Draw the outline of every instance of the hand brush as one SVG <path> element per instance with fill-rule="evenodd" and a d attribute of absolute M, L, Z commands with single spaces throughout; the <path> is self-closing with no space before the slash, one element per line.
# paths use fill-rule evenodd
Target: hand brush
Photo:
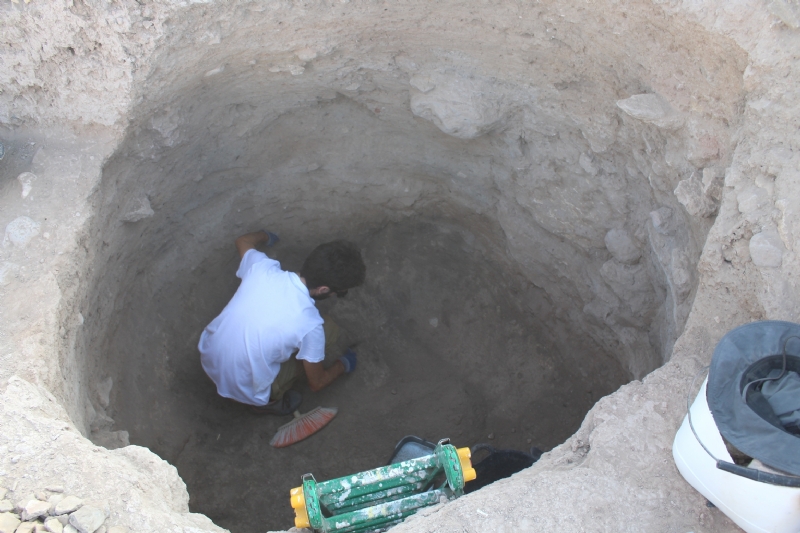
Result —
<path fill-rule="evenodd" d="M 338 408 L 329 408 L 317 407 L 303 415 L 298 411 L 294 412 L 294 420 L 280 427 L 270 442 L 273 447 L 279 448 L 288 446 L 307 438 L 321 429 L 326 425 L 337 415 Z"/>

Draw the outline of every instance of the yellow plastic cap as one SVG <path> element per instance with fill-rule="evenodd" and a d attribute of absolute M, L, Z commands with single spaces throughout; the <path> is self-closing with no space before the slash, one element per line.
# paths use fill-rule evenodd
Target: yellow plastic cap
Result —
<path fill-rule="evenodd" d="M 306 510 L 303 508 L 301 509 L 296 509 L 295 526 L 297 528 L 310 528 L 310 524 Z"/>
<path fill-rule="evenodd" d="M 467 482 L 474 480 L 478 477 L 474 468 L 465 468 L 464 470 L 463 468 L 464 481 Z"/>
<path fill-rule="evenodd" d="M 302 487 L 298 487 L 290 490 L 290 503 L 292 508 L 294 509 L 305 508 L 305 501 L 303 489 Z"/>
<path fill-rule="evenodd" d="M 471 452 L 469 448 L 466 447 L 457 449 L 457 451 L 460 461 L 465 483 L 473 480 L 477 478 L 476 472 L 472 466 L 471 461 Z"/>

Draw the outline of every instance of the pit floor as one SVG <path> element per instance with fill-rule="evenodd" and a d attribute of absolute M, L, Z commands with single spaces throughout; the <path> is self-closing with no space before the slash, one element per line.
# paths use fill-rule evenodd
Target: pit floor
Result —
<path fill-rule="evenodd" d="M 129 431 L 131 443 L 146 446 L 177 467 L 189 490 L 191 511 L 203 513 L 235 533 L 259 533 L 290 528 L 294 522 L 288 494 L 306 472 L 323 481 L 385 465 L 399 439 L 411 434 L 433 441 L 449 436 L 457 447 L 487 442 L 498 448 L 528 450 L 532 445 L 547 451 L 574 433 L 592 404 L 629 379 L 614 360 L 602 354 L 561 354 L 558 346 L 544 342 L 543 327 L 527 306 L 525 289 L 470 246 L 462 233 L 442 225 L 411 222 L 385 225 L 360 244 L 367 264 L 367 282 L 343 299 L 320 302 L 320 309 L 344 330 L 332 360 L 351 344 L 359 354 L 359 368 L 316 395 L 303 384 L 295 387 L 305 396 L 301 412 L 317 406 L 337 406 L 340 414 L 320 433 L 289 448 L 275 449 L 268 445 L 277 428 L 291 418 L 253 414 L 247 407 L 219 397 L 200 365 L 196 344 L 203 327 L 223 308 L 239 283 L 234 274 L 238 263 L 231 237 L 231 248 L 186 273 L 177 272 L 167 291 L 154 289 L 154 280 L 143 274 L 128 291 L 135 305 L 126 305 L 110 326 L 108 348 L 120 362 L 111 411 L 117 427 Z M 303 257 L 282 252 L 280 244 L 268 253 L 280 260 L 286 270 L 297 270 Z"/>

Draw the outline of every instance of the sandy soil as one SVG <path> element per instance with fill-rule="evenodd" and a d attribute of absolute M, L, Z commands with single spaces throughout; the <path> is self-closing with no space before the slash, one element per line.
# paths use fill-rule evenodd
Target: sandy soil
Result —
<path fill-rule="evenodd" d="M 350 292 L 346 299 L 320 302 L 321 309 L 341 326 L 343 333 L 331 357 L 336 357 L 349 345 L 355 345 L 360 357 L 358 370 L 315 395 L 302 384 L 305 411 L 318 405 L 339 407 L 339 415 L 322 433 L 287 449 L 272 449 L 268 444 L 278 426 L 289 418 L 254 415 L 246 407 L 219 397 L 200 367 L 195 344 L 205 318 L 219 311 L 236 284 L 233 246 L 211 259 L 217 268 L 206 271 L 184 300 L 180 287 L 181 272 L 176 273 L 175 293 L 140 299 L 120 319 L 120 340 L 110 342 L 125 364 L 110 411 L 118 427 L 129 431 L 131 443 L 146 446 L 177 467 L 191 495 L 190 509 L 210 516 L 216 523 L 238 533 L 288 528 L 294 515 L 286 502 L 289 489 L 300 484 L 300 475 L 310 471 L 319 479 L 329 479 L 385 465 L 396 443 L 407 434 L 435 441 L 448 436 L 460 447 L 487 441 L 499 448 L 527 450 L 534 444 L 547 451 L 573 433 L 595 400 L 615 390 L 627 377 L 614 359 L 599 352 L 572 354 L 572 359 L 556 358 L 559 348 L 538 343 L 536 331 L 542 326 L 526 306 L 524 287 L 470 245 L 456 228 L 410 220 L 378 228 L 363 243 L 369 276 L 365 286 Z M 299 265 L 298 258 L 284 252 L 282 242 L 269 252 L 291 269 Z M 136 342 L 122 331 L 152 332 Z M 187 303 L 194 311 L 190 317 L 179 312 Z"/>

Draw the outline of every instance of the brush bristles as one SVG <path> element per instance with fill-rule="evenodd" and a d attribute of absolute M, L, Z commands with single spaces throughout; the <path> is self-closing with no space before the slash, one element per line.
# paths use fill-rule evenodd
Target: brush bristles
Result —
<path fill-rule="evenodd" d="M 317 432 L 330 422 L 337 415 L 338 408 L 328 408 L 318 407 L 305 414 L 298 417 L 279 428 L 270 443 L 274 447 L 279 448 L 288 446 L 304 439 Z"/>

